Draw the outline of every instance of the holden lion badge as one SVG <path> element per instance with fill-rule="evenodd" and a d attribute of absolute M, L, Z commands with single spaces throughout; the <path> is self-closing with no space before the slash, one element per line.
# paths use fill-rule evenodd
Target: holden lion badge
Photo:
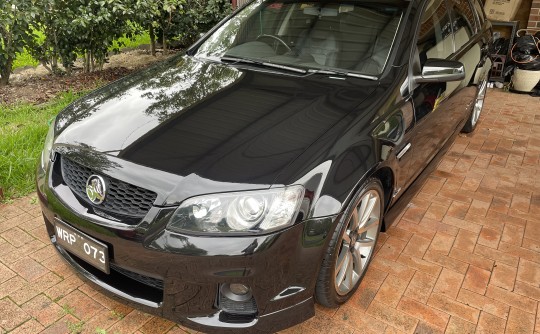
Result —
<path fill-rule="evenodd" d="M 104 180 L 101 176 L 95 175 L 91 175 L 88 179 L 86 183 L 86 193 L 91 202 L 97 205 L 101 204 L 105 200 L 106 194 L 106 184 Z"/>

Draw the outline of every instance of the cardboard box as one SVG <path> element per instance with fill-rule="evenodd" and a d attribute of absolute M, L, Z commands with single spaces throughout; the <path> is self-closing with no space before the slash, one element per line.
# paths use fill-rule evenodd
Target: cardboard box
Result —
<path fill-rule="evenodd" d="M 511 21 L 514 17 L 518 10 L 522 0 L 486 0 L 484 7 L 484 9 L 488 19 L 492 20 L 505 21 Z"/>

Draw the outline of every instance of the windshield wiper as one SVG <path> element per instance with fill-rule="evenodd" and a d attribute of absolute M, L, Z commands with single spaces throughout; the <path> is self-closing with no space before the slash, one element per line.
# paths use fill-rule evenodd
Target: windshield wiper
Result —
<path fill-rule="evenodd" d="M 333 69 L 310 69 L 309 68 L 308 73 L 319 74 L 340 75 L 350 77 L 360 78 L 364 79 L 373 80 L 375 81 L 379 79 L 375 76 L 363 74 L 355 72 L 341 71 Z"/>
<path fill-rule="evenodd" d="M 228 56 L 221 57 L 221 61 L 232 62 L 235 64 L 237 63 L 252 64 L 267 67 L 275 68 L 283 70 L 291 71 L 304 74 L 309 72 L 306 70 L 290 66 L 279 64 L 253 59 L 240 57 Z"/>

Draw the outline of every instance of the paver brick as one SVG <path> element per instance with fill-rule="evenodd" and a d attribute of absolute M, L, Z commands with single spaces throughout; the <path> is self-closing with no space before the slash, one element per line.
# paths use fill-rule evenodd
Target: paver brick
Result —
<path fill-rule="evenodd" d="M 490 271 L 492 270 L 495 261 L 480 255 L 463 251 L 454 247 L 450 253 L 450 257 L 454 258 L 474 266 Z"/>
<path fill-rule="evenodd" d="M 450 236 L 442 233 L 437 233 L 434 238 L 433 238 L 431 243 L 429 249 L 435 251 L 448 254 L 450 251 L 455 240 L 455 237 Z"/>
<path fill-rule="evenodd" d="M 383 304 L 376 301 L 373 301 L 367 311 L 367 313 L 380 320 L 386 323 L 395 328 L 407 333 L 412 333 L 414 330 L 419 320 L 393 308 L 389 308 Z"/>
<path fill-rule="evenodd" d="M 472 323 L 468 322 L 464 320 L 459 317 L 453 316 L 451 316 L 450 320 L 446 329 L 446 334 L 471 334 L 475 333 L 476 327 L 476 325 Z"/>
<path fill-rule="evenodd" d="M 535 262 L 540 264 L 540 253 L 521 247 L 517 246 L 514 245 L 509 243 L 501 242 L 499 246 L 499 250 L 508 254 L 510 254 L 520 258 Z"/>
<path fill-rule="evenodd" d="M 34 260 L 28 257 L 25 257 L 20 260 L 12 264 L 11 265 L 12 270 L 22 277 L 28 281 L 34 281 L 38 279 L 49 272 L 46 268 Z"/>
<path fill-rule="evenodd" d="M 498 231 L 490 228 L 483 227 L 479 235 L 478 241 L 478 245 L 479 244 L 496 249 L 497 249 L 501 236 L 501 232 Z"/>
<path fill-rule="evenodd" d="M 17 327 L 25 322 L 31 318 L 29 314 L 23 310 L 9 299 L 5 298 L 0 301 L 0 316 L 1 314 L 0 323 L 0 327 L 4 329 L 9 331 Z"/>
<path fill-rule="evenodd" d="M 500 262 L 512 266 L 517 267 L 520 258 L 505 252 L 481 245 L 477 243 L 474 253 L 492 260 Z"/>
<path fill-rule="evenodd" d="M 79 319 L 85 321 L 91 318 L 100 311 L 104 308 L 103 306 L 79 290 L 75 290 L 70 293 L 58 301 L 58 304 L 62 306 L 62 308 Z"/>
<path fill-rule="evenodd" d="M 282 333 L 460 333 L 540 333 L 540 130 L 540 100 L 528 96 L 503 93 L 490 89 L 476 133 L 458 136 L 437 168 L 389 230 L 380 234 L 374 259 L 359 288 L 348 303 L 337 309 L 316 306 L 315 317 Z M 110 333 L 196 333 L 162 318 L 147 315 L 108 297 L 80 280 L 58 255 L 43 225 L 39 206 L 32 195 L 0 206 L 0 333 L 11 330 L 15 333 L 62 333 L 73 332 L 94 333 L 98 330 Z M 12 315 L 7 320 L 3 313 Z"/>
<path fill-rule="evenodd" d="M 407 297 L 403 297 L 399 303 L 397 309 L 406 313 L 420 320 L 428 323 L 438 328 L 444 330 L 449 320 L 450 316 L 446 313 L 439 311 L 413 299 Z"/>
<path fill-rule="evenodd" d="M 491 273 L 487 270 L 470 265 L 464 279 L 462 286 L 463 289 L 466 289 L 477 293 L 483 295 L 485 292 L 490 279 Z"/>
<path fill-rule="evenodd" d="M 49 326 L 55 322 L 63 316 L 62 308 L 57 304 L 41 293 L 20 307 L 24 310 L 45 327 Z"/>
<path fill-rule="evenodd" d="M 492 285 L 489 285 L 486 292 L 486 296 L 515 307 L 521 310 L 532 314 L 536 313 L 537 307 L 537 302 L 530 298 L 518 295 L 506 290 Z"/>
<path fill-rule="evenodd" d="M 41 332 L 45 327 L 38 322 L 38 321 L 34 319 L 30 319 L 10 332 L 10 334 L 20 334 L 37 333 Z"/>
<path fill-rule="evenodd" d="M 525 238 L 523 240 L 522 247 L 538 252 L 540 252 L 540 241 L 527 238 L 526 236 Z M 527 237 L 527 234 L 525 234 L 526 235 Z"/>
<path fill-rule="evenodd" d="M 460 229 L 456 237 L 453 247 L 453 249 L 458 249 L 467 252 L 471 253 L 474 251 L 474 247 L 477 241 L 478 236 L 479 235 L 465 230 Z"/>
<path fill-rule="evenodd" d="M 518 309 L 511 307 L 509 316 L 507 324 L 506 333 L 517 334 L 533 334 L 535 327 L 535 315 L 530 313 L 522 312 Z"/>
<path fill-rule="evenodd" d="M 516 281 L 514 289 L 514 293 L 524 296 L 540 301 L 540 287 L 531 285 L 518 281 Z"/>
<path fill-rule="evenodd" d="M 424 259 L 430 262 L 435 263 L 445 268 L 464 274 L 466 273 L 469 264 L 448 256 L 441 252 L 428 250 L 424 256 Z"/>
<path fill-rule="evenodd" d="M 540 283 L 540 264 L 530 261 L 521 258 L 519 265 L 517 275 L 517 280 L 538 286 Z"/>
<path fill-rule="evenodd" d="M 501 239 L 501 241 L 508 243 L 513 244 L 517 246 L 521 246 L 522 244 L 525 229 L 523 228 L 524 227 L 507 224 L 505 224 L 503 232 Z"/>
<path fill-rule="evenodd" d="M 433 276 L 437 276 L 440 272 L 442 270 L 441 266 L 428 262 L 418 258 L 402 254 L 398 259 L 398 263 L 399 262 L 412 268 L 418 270 L 422 271 L 428 274 Z"/>
<path fill-rule="evenodd" d="M 427 304 L 437 309 L 450 314 L 451 315 L 457 316 L 469 322 L 473 323 L 477 323 L 478 317 L 480 312 L 476 309 L 441 294 L 432 293 Z"/>
<path fill-rule="evenodd" d="M 419 226 L 425 229 L 429 229 L 433 230 L 437 233 L 438 232 L 440 232 L 453 237 L 457 236 L 459 229 L 454 226 L 447 224 L 443 223 L 443 222 L 425 217 L 420 221 Z"/>
<path fill-rule="evenodd" d="M 485 312 L 481 312 L 477 328 L 475 333 L 482 334 L 493 334 L 504 333 L 505 328 L 506 324 L 506 320 L 502 319 L 490 314 Z"/>
<path fill-rule="evenodd" d="M 425 304 L 427 301 L 436 282 L 437 277 L 429 275 L 419 271 L 417 271 L 414 275 L 407 288 L 404 295 L 421 302 Z"/>
<path fill-rule="evenodd" d="M 404 249 L 403 252 L 405 254 L 416 257 L 421 258 L 423 257 L 431 242 L 431 239 L 428 239 L 418 235 L 414 234 L 410 239 L 408 243 Z"/>
<path fill-rule="evenodd" d="M 338 309 L 335 316 L 336 320 L 343 321 L 347 324 L 353 328 L 361 328 L 367 332 L 376 333 L 383 333 L 388 325 L 383 322 L 374 318 L 370 315 L 359 309 L 346 304 Z"/>
<path fill-rule="evenodd" d="M 379 257 L 384 257 L 391 260 L 397 260 L 397 259 L 407 244 L 407 242 L 399 239 L 395 237 L 389 237 L 384 244 L 377 254 L 378 254 Z"/>
<path fill-rule="evenodd" d="M 514 287 L 514 283 L 516 279 L 517 268 L 500 263 L 496 263 L 493 270 L 491 277 L 490 284 L 500 287 L 507 290 L 512 291 Z"/>
<path fill-rule="evenodd" d="M 374 299 L 382 303 L 390 305 L 395 308 L 399 302 L 409 283 L 408 281 L 402 280 L 392 275 L 388 275 L 383 283 L 379 289 Z"/>
<path fill-rule="evenodd" d="M 453 217 L 460 219 L 464 219 L 469 209 L 470 205 L 469 203 L 465 203 L 457 201 L 453 201 L 448 210 L 446 214 Z"/>
<path fill-rule="evenodd" d="M 510 307 L 510 306 L 502 302 L 476 293 L 468 290 L 463 289 L 458 293 L 457 301 L 463 303 L 476 309 L 484 311 L 503 319 L 507 319 Z"/>
<path fill-rule="evenodd" d="M 0 284 L 17 275 L 14 272 L 7 267 L 1 263 L 0 264 Z"/>
<path fill-rule="evenodd" d="M 100 311 L 87 321 L 86 321 L 84 326 L 83 333 L 94 334 L 99 333 L 100 330 L 108 332 L 108 329 L 120 320 L 114 313 L 107 309 L 103 309 Z"/>
<path fill-rule="evenodd" d="M 459 291 L 461 287 L 464 277 L 464 275 L 448 269 L 444 268 L 443 269 L 439 277 L 433 290 L 433 293 L 438 293 L 454 299 L 456 298 Z"/>

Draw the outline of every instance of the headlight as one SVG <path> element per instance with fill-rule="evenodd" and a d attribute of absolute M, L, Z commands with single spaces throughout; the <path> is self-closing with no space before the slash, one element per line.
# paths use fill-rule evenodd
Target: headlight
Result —
<path fill-rule="evenodd" d="M 191 198 L 182 203 L 171 218 L 167 228 L 172 231 L 183 232 L 224 233 L 232 232 L 263 233 L 284 228 L 293 224 L 304 194 L 304 188 L 298 185 L 289 187 L 257 191 L 252 191 L 207 195 Z"/>
<path fill-rule="evenodd" d="M 46 170 L 48 165 L 50 161 L 50 156 L 53 143 L 54 139 L 54 133 L 55 119 L 53 118 L 50 122 L 49 128 L 45 141 L 44 148 L 41 154 L 41 169 Z"/>

